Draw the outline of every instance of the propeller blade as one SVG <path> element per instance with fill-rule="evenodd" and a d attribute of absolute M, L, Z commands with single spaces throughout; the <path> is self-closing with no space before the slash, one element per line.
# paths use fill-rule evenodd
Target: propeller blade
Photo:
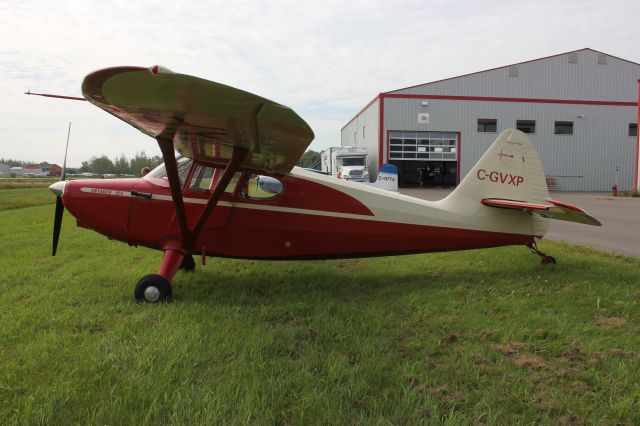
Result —
<path fill-rule="evenodd" d="M 52 256 L 55 256 L 56 254 L 59 237 L 61 229 L 62 221 L 64 210 L 64 206 L 61 197 L 59 196 L 56 201 L 56 205 L 54 219 L 53 235 Z"/>
<path fill-rule="evenodd" d="M 70 136 L 71 122 L 69 122 L 67 139 L 66 143 L 64 160 L 63 163 L 63 167 L 61 175 L 61 181 L 65 181 L 66 177 L 66 165 L 68 149 L 69 140 Z"/>
<path fill-rule="evenodd" d="M 61 180 L 51 185 L 50 189 L 57 195 L 55 212 L 54 217 L 53 238 L 52 245 L 52 256 L 56 255 L 61 228 L 64 210 L 64 206 L 62 201 L 62 197 L 64 190 L 66 175 L 66 166 L 68 147 L 70 135 L 71 122 L 69 122 L 65 153 L 61 176 Z"/>

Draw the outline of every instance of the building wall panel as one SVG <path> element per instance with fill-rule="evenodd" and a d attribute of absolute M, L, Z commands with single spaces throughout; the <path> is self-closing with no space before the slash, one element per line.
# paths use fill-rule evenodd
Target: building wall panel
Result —
<path fill-rule="evenodd" d="M 628 125 L 635 122 L 636 108 L 585 105 L 531 104 L 501 102 L 430 100 L 427 107 L 422 106 L 420 100 L 385 98 L 385 122 L 384 143 L 387 147 L 387 130 L 436 131 L 457 132 L 461 133 L 460 160 L 461 177 L 465 175 L 491 145 L 499 133 L 508 128 L 516 127 L 516 120 L 536 120 L 536 133 L 529 136 L 536 147 L 547 175 L 556 177 L 559 190 L 574 191 L 608 191 L 615 182 L 621 188 L 631 188 L 634 174 L 636 138 L 628 136 Z M 497 119 L 497 133 L 482 133 L 477 131 L 477 118 Z M 554 135 L 554 121 L 572 121 L 574 125 L 574 135 Z M 418 112 L 430 112 L 430 124 L 418 124 Z"/>
<path fill-rule="evenodd" d="M 342 129 L 341 138 L 341 146 L 350 146 L 367 147 L 369 155 L 369 169 L 372 175 L 377 176 L 378 166 L 379 138 L 379 99 L 376 99 L 364 110 Z M 363 135 L 363 128 L 365 129 Z"/>
<path fill-rule="evenodd" d="M 381 94 L 384 106 L 383 141 L 383 161 L 387 161 L 388 131 L 394 130 L 459 132 L 461 136 L 459 169 L 463 178 L 502 130 L 516 126 L 516 120 L 536 120 L 536 132 L 530 136 L 538 151 L 547 175 L 556 177 L 558 190 L 571 191 L 609 191 L 614 183 L 623 190 L 632 188 L 636 169 L 636 137 L 628 136 L 629 123 L 637 123 L 638 81 L 640 77 L 640 65 L 587 49 L 515 65 L 517 77 L 513 65 Z M 357 131 L 355 145 L 368 147 L 372 158 L 377 165 L 379 108 L 380 101 L 376 100 L 343 128 L 342 145 L 354 145 L 353 133 Z M 477 133 L 477 118 L 497 119 L 497 133 Z M 554 135 L 554 121 L 574 121 L 574 135 Z M 531 100 L 582 101 L 602 101 L 602 105 L 536 102 Z M 419 124 L 418 113 L 429 113 L 429 124 Z M 434 99 L 422 96 L 462 96 L 461 100 Z M 366 136 L 361 138 L 362 125 L 366 125 Z M 492 101 L 471 98 L 503 98 Z M 598 59 L 606 58 L 606 64 L 599 64 Z M 574 57 L 578 63 L 570 63 L 570 56 Z"/>

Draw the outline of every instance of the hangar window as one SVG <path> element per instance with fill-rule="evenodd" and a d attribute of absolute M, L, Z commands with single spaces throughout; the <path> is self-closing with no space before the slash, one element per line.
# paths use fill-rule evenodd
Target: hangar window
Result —
<path fill-rule="evenodd" d="M 483 132 L 496 133 L 497 129 L 497 120 L 495 119 L 478 119 L 477 122 L 477 131 L 479 132 Z"/>
<path fill-rule="evenodd" d="M 599 53 L 597 57 L 597 64 L 600 65 L 606 65 L 607 63 L 607 57 L 605 54 L 601 53 Z"/>
<path fill-rule="evenodd" d="M 638 127 L 637 123 L 630 123 L 629 126 L 628 132 L 629 136 L 636 136 L 638 135 L 637 130 Z"/>
<path fill-rule="evenodd" d="M 457 133 L 423 132 L 412 132 L 390 131 L 389 148 L 389 160 L 434 160 L 457 161 Z"/>
<path fill-rule="evenodd" d="M 524 133 L 531 134 L 535 134 L 535 127 L 536 123 L 535 120 L 517 120 L 516 123 L 516 128 Z"/>
<path fill-rule="evenodd" d="M 569 121 L 555 121 L 554 128 L 554 134 L 568 135 L 572 135 L 573 133 L 573 122 Z"/>

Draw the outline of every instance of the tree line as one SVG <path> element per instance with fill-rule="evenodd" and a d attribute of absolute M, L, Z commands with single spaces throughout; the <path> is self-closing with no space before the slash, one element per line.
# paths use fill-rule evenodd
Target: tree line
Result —
<path fill-rule="evenodd" d="M 160 155 L 149 156 L 144 152 L 139 152 L 132 158 L 128 158 L 124 153 L 112 160 L 105 155 L 92 157 L 88 160 L 82 162 L 80 167 L 67 167 L 67 173 L 91 173 L 101 175 L 105 174 L 128 175 L 139 175 L 142 168 L 147 167 L 153 169 L 164 161 Z M 29 164 L 49 165 L 51 163 L 36 163 L 29 161 L 24 161 L 7 158 L 0 158 L 0 164 L 5 164 L 14 167 L 23 167 Z"/>
<path fill-rule="evenodd" d="M 124 154 L 112 159 L 104 155 L 98 157 L 94 156 L 88 160 L 81 163 L 81 167 L 77 168 L 73 167 L 68 167 L 67 173 L 91 173 L 101 175 L 105 174 L 128 175 L 139 175 L 141 169 L 145 167 L 154 168 L 163 162 L 162 157 L 158 155 L 153 156 L 149 156 L 144 152 L 138 152 L 133 158 L 129 158 Z M 307 150 L 297 162 L 298 166 L 303 167 L 320 168 L 320 153 L 312 150 Z M 4 158 L 0 158 L 0 164 L 6 164 L 12 167 L 23 166 L 34 163 L 33 162 Z"/>
<path fill-rule="evenodd" d="M 110 174 L 123 175 L 139 175 L 142 168 L 147 167 L 153 169 L 164 161 L 160 155 L 148 157 L 144 151 L 136 154 L 133 158 L 128 159 L 124 153 L 112 160 L 105 155 L 98 157 L 92 157 L 87 161 L 83 161 L 81 167 L 77 169 L 78 173 Z"/>

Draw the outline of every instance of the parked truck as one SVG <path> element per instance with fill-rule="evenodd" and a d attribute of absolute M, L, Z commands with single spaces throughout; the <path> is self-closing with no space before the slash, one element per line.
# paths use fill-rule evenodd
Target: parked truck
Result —
<path fill-rule="evenodd" d="M 332 175 L 338 178 L 360 182 L 369 182 L 368 155 L 366 147 L 360 147 L 344 146 L 342 147 L 331 147 L 321 152 L 321 171 Z"/>

